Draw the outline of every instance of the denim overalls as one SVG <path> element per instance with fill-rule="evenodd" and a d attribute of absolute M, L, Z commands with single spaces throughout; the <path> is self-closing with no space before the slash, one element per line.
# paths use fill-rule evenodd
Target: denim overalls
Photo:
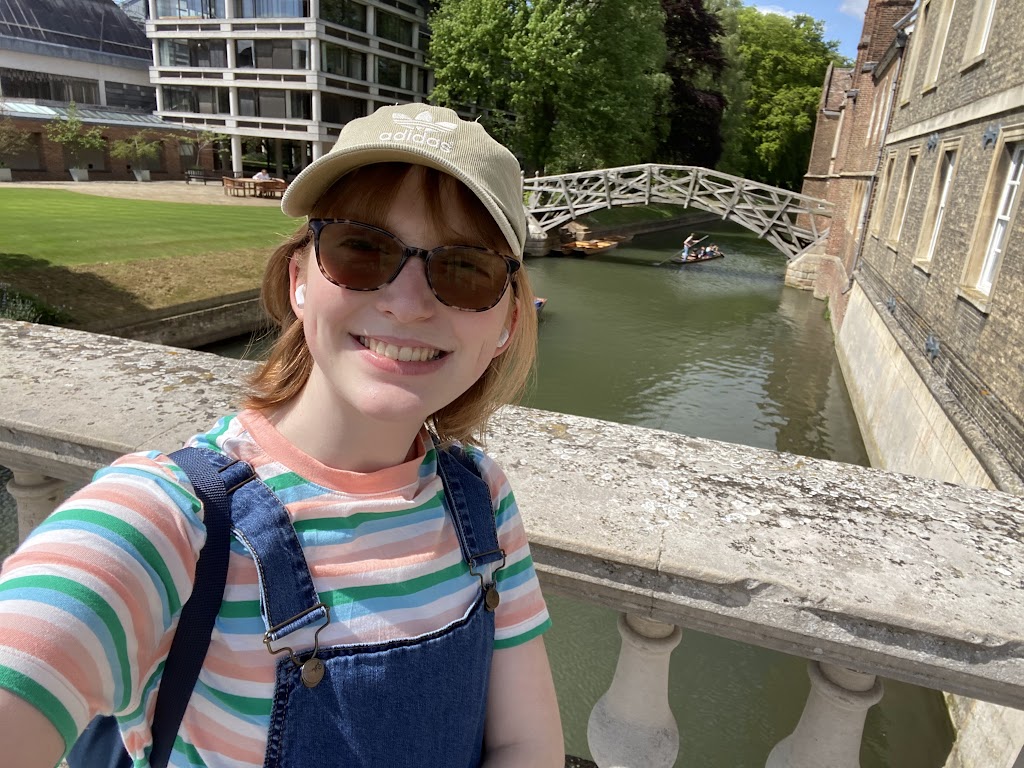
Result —
<path fill-rule="evenodd" d="M 490 494 L 469 456 L 455 448 L 437 451 L 437 465 L 465 561 L 481 582 L 478 597 L 462 618 L 430 634 L 387 643 L 330 647 L 289 648 L 289 635 L 306 627 L 321 629 L 329 623 L 328 610 L 318 596 L 290 519 L 277 497 L 261 481 L 245 482 L 246 465 L 240 462 L 232 512 L 233 534 L 246 545 L 257 566 L 268 652 L 283 654 L 276 671 L 276 683 L 264 768 L 404 768 L 476 768 L 481 762 L 489 674 L 494 638 L 494 611 L 499 599 L 488 565 L 504 566 L 504 552 L 499 548 Z"/>

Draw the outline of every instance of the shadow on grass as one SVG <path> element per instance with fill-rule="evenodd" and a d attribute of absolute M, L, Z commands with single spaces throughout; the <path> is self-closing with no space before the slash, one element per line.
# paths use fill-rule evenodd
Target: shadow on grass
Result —
<path fill-rule="evenodd" d="M 36 300 L 61 314 L 57 314 L 59 324 L 77 328 L 84 328 L 109 322 L 116 317 L 140 315 L 149 309 L 130 292 L 87 270 L 78 271 L 64 266 L 54 265 L 26 254 L 0 252 L 0 283 L 7 283 L 17 292 Z"/>

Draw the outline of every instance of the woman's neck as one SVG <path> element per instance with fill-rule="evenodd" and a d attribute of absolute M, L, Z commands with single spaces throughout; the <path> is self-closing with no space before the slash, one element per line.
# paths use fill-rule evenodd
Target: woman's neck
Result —
<path fill-rule="evenodd" d="M 383 422 L 367 419 L 335 402 L 311 381 L 295 398 L 277 409 L 266 414 L 268 419 L 285 438 L 302 452 L 331 468 L 354 472 L 367 473 L 399 465 L 409 460 L 415 454 L 416 438 L 423 423 Z"/>

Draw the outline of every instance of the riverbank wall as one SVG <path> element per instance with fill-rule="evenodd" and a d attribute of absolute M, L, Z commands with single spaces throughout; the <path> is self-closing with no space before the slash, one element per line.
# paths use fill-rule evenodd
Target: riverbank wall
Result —
<path fill-rule="evenodd" d="M 176 347 L 195 348 L 255 332 L 268 324 L 260 303 L 258 289 L 246 291 L 174 306 L 143 315 L 123 316 L 106 323 L 92 324 L 84 330 L 123 338 Z"/>
<path fill-rule="evenodd" d="M 882 298 L 873 294 L 870 284 L 856 280 L 847 295 L 836 338 L 837 355 L 871 462 L 873 467 L 969 486 L 1004 489 L 1021 495 L 1020 482 L 985 435 L 932 370 L 923 352 L 917 349 L 895 321 Z M 1024 768 L 1024 712 L 950 693 L 945 694 L 950 721 L 958 735 L 944 768 Z"/>

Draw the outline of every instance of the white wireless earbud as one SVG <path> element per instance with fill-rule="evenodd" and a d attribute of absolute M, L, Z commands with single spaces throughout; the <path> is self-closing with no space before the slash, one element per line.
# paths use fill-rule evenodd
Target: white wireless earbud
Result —
<path fill-rule="evenodd" d="M 498 340 L 498 347 L 503 346 L 508 340 L 510 336 L 509 329 L 505 328 L 502 332 Z"/>
<path fill-rule="evenodd" d="M 296 306 L 300 308 L 304 307 L 306 286 L 303 284 L 297 287 L 295 293 L 295 300 Z"/>

